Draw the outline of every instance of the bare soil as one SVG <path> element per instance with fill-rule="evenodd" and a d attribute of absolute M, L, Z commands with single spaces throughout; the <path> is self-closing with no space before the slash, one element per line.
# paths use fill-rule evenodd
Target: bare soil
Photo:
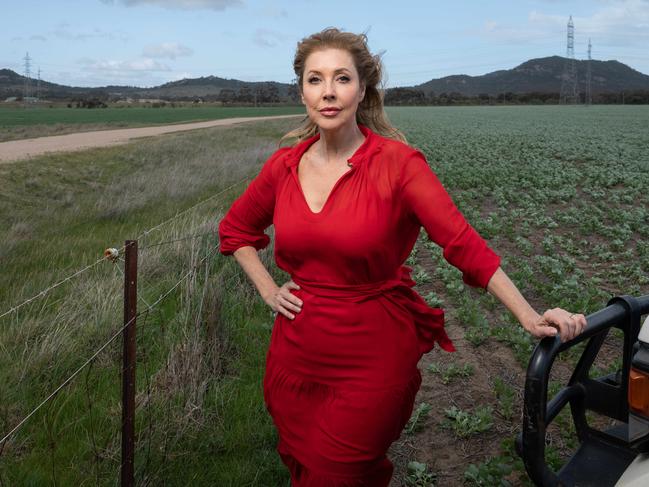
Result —
<path fill-rule="evenodd" d="M 456 352 L 448 353 L 437 347 L 422 357 L 419 365 L 423 380 L 415 402 L 415 408 L 424 401 L 433 407 L 421 432 L 409 435 L 404 432 L 399 440 L 393 444 L 388 454 L 396 468 L 391 487 L 400 487 L 406 485 L 407 463 L 413 460 L 427 464 L 436 477 L 435 486 L 464 486 L 464 473 L 470 464 L 479 464 L 490 458 L 501 454 L 501 443 L 504 439 L 512 437 L 516 432 L 514 425 L 522 423 L 522 393 L 526 372 L 518 363 L 509 347 L 489 337 L 480 347 L 473 347 L 464 337 L 464 329 L 453 313 L 452 306 L 445 305 L 446 329 L 456 348 Z M 451 430 L 444 428 L 445 410 L 454 406 L 464 410 L 473 410 L 478 406 L 491 405 L 493 409 L 494 425 L 489 431 L 463 439 L 458 438 Z M 499 416 L 498 403 L 494 393 L 493 377 L 499 377 L 515 389 L 517 397 L 514 401 L 514 420 L 505 420 Z M 461 366 L 471 364 L 474 371 L 472 377 L 455 379 L 448 384 L 442 382 L 441 375 L 428 372 L 428 365 L 435 363 L 445 369 L 451 363 Z M 428 284 L 419 285 L 415 288 L 422 296 L 433 290 L 446 303 L 451 302 L 446 298 L 442 283 L 435 280 Z M 434 271 L 429 259 L 417 260 L 430 274 Z M 523 485 L 518 478 L 520 473 L 516 472 L 508 479 L 514 486 Z"/>
<path fill-rule="evenodd" d="M 512 454 L 502 449 L 503 440 L 511 439 L 521 430 L 523 397 L 526 371 L 517 360 L 509 346 L 489 336 L 489 329 L 485 330 L 486 341 L 479 346 L 474 346 L 465 339 L 465 328 L 458 318 L 440 280 L 434 279 L 429 283 L 419 284 L 415 288 L 422 297 L 432 291 L 445 302 L 446 329 L 456 348 L 456 352 L 448 353 L 437 347 L 423 357 L 419 363 L 423 381 L 415 402 L 415 408 L 424 401 L 433 407 L 421 431 L 409 435 L 404 431 L 399 440 L 391 446 L 388 456 L 394 463 L 395 469 L 391 487 L 406 487 L 407 464 L 414 460 L 428 465 L 430 471 L 436 475 L 435 486 L 466 486 L 464 474 L 470 464 L 478 465 L 493 457 Z M 454 406 L 467 412 L 481 406 L 491 406 L 493 410 L 493 427 L 487 431 L 464 438 L 457 437 L 452 430 L 443 427 L 445 410 Z M 466 364 L 472 365 L 474 372 L 469 378 L 456 378 L 447 384 L 443 384 L 441 375 L 428 371 L 428 366 L 433 363 L 445 370 L 451 362 L 460 367 Z M 494 378 L 499 378 L 514 390 L 513 417 L 504 417 L 494 390 Z M 558 449 L 562 459 L 566 460 L 574 451 L 565 443 L 565 434 L 556 420 L 548 429 L 548 438 Z M 606 341 L 596 361 L 597 365 L 605 367 L 621 353 L 619 337 Z M 550 379 L 564 385 L 572 374 L 572 365 L 560 358 L 555 362 Z M 530 482 L 520 463 L 506 479 L 512 486 L 531 486 Z M 434 264 L 423 250 L 417 257 L 417 265 L 422 266 L 430 275 L 434 275 Z M 494 311 L 484 310 L 490 324 L 498 324 L 504 307 L 500 304 Z M 593 426 L 601 429 L 610 424 L 608 417 L 594 420 Z M 531 294 L 529 301 L 537 309 L 542 309 L 542 304 Z M 469 289 L 477 297 L 484 291 Z M 513 249 L 507 249 L 512 256 L 521 254 Z M 498 250 L 505 250 L 501 240 Z"/>
<path fill-rule="evenodd" d="M 0 143 L 0 163 L 6 163 L 30 158 L 52 152 L 64 152 L 82 150 L 91 148 L 109 146 L 126 143 L 136 138 L 156 136 L 174 132 L 200 129 L 266 119 L 277 119 L 291 117 L 304 116 L 302 115 L 280 115 L 276 116 L 250 117 L 241 117 L 198 122 L 147 127 L 94 131 L 10 141 Z"/>

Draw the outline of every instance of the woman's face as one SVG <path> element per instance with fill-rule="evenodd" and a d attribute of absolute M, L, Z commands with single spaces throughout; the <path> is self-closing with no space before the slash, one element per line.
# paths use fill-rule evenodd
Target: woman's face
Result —
<path fill-rule="evenodd" d="M 366 89 L 361 85 L 359 76 L 350 53 L 342 49 L 328 48 L 311 53 L 306 59 L 302 87 L 302 101 L 306 107 L 307 113 L 311 120 L 324 130 L 335 130 L 356 122 L 356 112 L 359 104 L 362 100 Z M 323 110 L 330 107 L 331 111 Z"/>

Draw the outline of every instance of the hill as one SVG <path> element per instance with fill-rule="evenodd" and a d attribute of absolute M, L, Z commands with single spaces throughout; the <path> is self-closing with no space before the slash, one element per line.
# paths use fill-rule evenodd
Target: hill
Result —
<path fill-rule="evenodd" d="M 226 79 L 213 76 L 185 79 L 167 83 L 153 88 L 142 88 L 131 86 L 110 85 L 103 87 L 70 87 L 41 80 L 40 91 L 41 97 L 47 99 L 71 99 L 79 97 L 92 97 L 116 99 L 135 98 L 155 98 L 171 100 L 189 100 L 199 98 L 213 98 L 219 96 L 230 101 L 237 101 L 241 97 L 254 99 L 255 95 L 261 101 L 280 101 L 279 98 L 287 98 L 292 89 L 290 84 L 274 82 L 249 82 L 233 79 Z M 8 69 L 0 69 L 0 99 L 23 95 L 25 77 Z M 35 96 L 36 88 L 36 81 L 31 79 L 31 91 Z"/>
<path fill-rule="evenodd" d="M 140 98 L 174 100 L 193 100 L 197 98 L 237 103 L 298 101 L 296 85 L 271 81 L 252 82 L 208 76 L 169 82 L 153 88 L 142 88 L 131 86 L 109 86 L 92 88 L 72 87 L 41 81 L 40 96 L 45 99 L 71 99 L 83 97 L 94 97 L 113 100 L 131 98 Z M 495 71 L 480 76 L 454 75 L 432 80 L 413 86 L 388 89 L 386 97 L 400 97 L 403 91 L 419 96 L 429 96 L 442 93 L 455 93 L 463 96 L 496 95 L 504 93 L 558 93 L 567 59 L 559 56 L 530 59 L 512 69 Z M 620 62 L 613 60 L 605 61 L 593 60 L 591 65 L 593 94 L 640 90 L 649 90 L 649 76 L 639 72 Z M 0 69 L 0 99 L 22 96 L 25 78 L 9 69 Z M 576 60 L 579 92 L 586 92 L 587 61 Z M 36 91 L 35 83 L 32 79 L 32 94 Z"/>
<path fill-rule="evenodd" d="M 504 92 L 521 93 L 541 92 L 550 93 L 560 92 L 563 73 L 567 59 L 559 55 L 529 60 L 512 69 L 495 71 L 481 76 L 454 75 L 428 81 L 410 88 L 422 91 L 427 94 L 456 92 L 466 96 L 476 96 L 482 94 L 496 95 Z M 649 76 L 641 73 L 620 62 L 613 60 L 605 61 L 591 60 L 591 85 L 593 94 L 609 92 L 620 92 L 626 90 L 649 90 Z M 587 67 L 588 61 L 576 60 L 578 84 L 581 92 L 586 91 Z"/>

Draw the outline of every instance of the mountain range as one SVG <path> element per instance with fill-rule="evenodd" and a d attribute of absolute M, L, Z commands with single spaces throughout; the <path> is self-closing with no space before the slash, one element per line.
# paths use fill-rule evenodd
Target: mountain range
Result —
<path fill-rule="evenodd" d="M 46 99 L 70 99 L 96 96 L 109 99 L 148 98 L 171 100 L 183 100 L 200 98 L 236 100 L 244 93 L 248 97 L 260 96 L 260 101 L 278 101 L 296 99 L 296 85 L 271 81 L 263 82 L 248 82 L 211 76 L 169 82 L 153 88 L 142 88 L 131 86 L 108 86 L 92 88 L 67 86 L 45 81 L 40 82 L 40 97 Z M 542 93 L 559 93 L 567 60 L 559 55 L 529 60 L 511 69 L 494 71 L 480 76 L 456 75 L 448 76 L 405 88 L 421 91 L 426 94 L 457 93 L 465 96 L 496 95 L 507 92 L 519 94 L 535 92 Z M 613 60 L 605 61 L 591 60 L 591 88 L 593 94 L 640 90 L 649 90 L 649 76 L 639 72 L 620 62 Z M 22 96 L 26 78 L 10 69 L 0 69 L 0 99 Z M 583 92 L 586 88 L 588 61 L 575 60 L 579 90 Z M 31 80 L 31 91 L 34 96 L 37 89 L 35 80 Z"/>

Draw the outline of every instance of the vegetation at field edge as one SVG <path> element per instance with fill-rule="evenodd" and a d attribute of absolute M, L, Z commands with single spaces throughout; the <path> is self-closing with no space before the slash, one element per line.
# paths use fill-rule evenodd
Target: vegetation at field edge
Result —
<path fill-rule="evenodd" d="M 111 107 L 103 109 L 83 109 L 59 107 L 49 108 L 45 107 L 9 108 L 0 106 L 0 142 L 28 138 L 88 131 L 194 122 L 227 118 L 298 114 L 304 113 L 303 107 L 297 106 L 271 107 L 234 107 L 202 106 L 162 107 L 158 108 L 142 107 Z"/>
<path fill-rule="evenodd" d="M 647 294 L 649 266 L 648 225 L 649 150 L 645 133 L 649 115 L 643 107 L 592 107 L 389 108 L 390 119 L 418 146 L 469 221 L 503 257 L 503 266 L 538 310 L 557 305 L 587 313 L 603 307 L 613 294 Z M 275 451 L 276 433 L 263 404 L 261 381 L 273 317 L 233 260 L 215 254 L 160 305 L 138 322 L 137 477 L 140 484 L 199 485 L 287 485 L 288 475 Z M 117 147 L 50 156 L 0 166 L 0 261 L 0 312 L 100 257 L 105 247 L 116 246 L 257 171 L 294 119 L 176 134 Z M 422 360 L 438 364 L 427 373 L 406 433 L 394 445 L 392 452 L 410 452 L 396 457 L 394 485 L 488 485 L 492 482 L 526 483 L 511 440 L 519 427 L 522 369 L 535 343 L 491 296 L 463 285 L 460 271 L 446 264 L 439 248 L 422 234 L 409 261 L 416 270 L 418 289 L 431 305 L 443 305 L 459 351 L 451 356 L 436 349 Z M 59 384 L 120 326 L 122 277 L 117 264 L 105 262 L 0 321 L 0 395 L 0 426 L 5 432 Z M 51 403 L 33 417 L 5 448 L 0 460 L 0 479 L 7 484 L 72 484 L 86 478 L 99 485 L 114 485 L 119 467 L 120 343 L 115 342 Z M 243 184 L 176 219 L 141 240 L 140 307 L 155 300 L 215 249 L 215 224 Z M 569 417 L 558 416 L 547 453 L 556 469 L 574 446 Z M 598 357 L 598 370 L 608 373 L 620 366 L 614 352 L 619 346 L 620 336 L 612 333 L 603 357 Z M 550 392 L 558 390 L 576 357 L 575 353 L 558 362 Z M 272 262 L 272 246 L 260 254 L 278 283 L 287 278 Z M 158 245 L 192 235 L 196 238 Z"/>

